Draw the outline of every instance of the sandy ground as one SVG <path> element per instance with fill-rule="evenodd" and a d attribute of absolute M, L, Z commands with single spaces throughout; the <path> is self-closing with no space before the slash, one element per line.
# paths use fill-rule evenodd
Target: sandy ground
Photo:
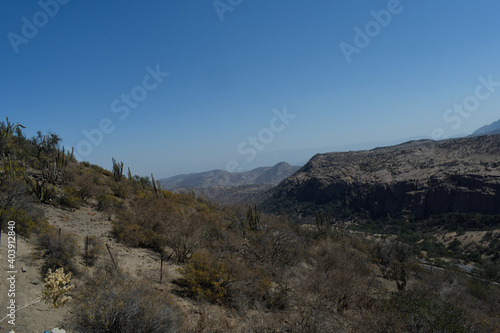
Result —
<path fill-rule="evenodd" d="M 457 240 L 464 246 L 470 243 L 480 243 L 484 236 L 489 232 L 500 234 L 500 230 L 494 230 L 492 231 L 470 231 L 459 234 L 456 232 L 452 232 L 441 234 L 437 234 L 436 237 L 439 241 L 445 244 L 446 246 L 454 240 Z"/>
<path fill-rule="evenodd" d="M 14 274 L 8 273 L 10 270 L 7 260 L 7 235 L 3 232 L 0 254 L 1 269 L 0 272 L 0 319 L 4 318 L 8 312 L 7 307 L 11 299 L 15 300 L 16 307 L 22 307 L 37 299 L 41 294 L 43 283 L 40 277 L 40 268 L 43 262 L 40 260 L 34 259 L 33 254 L 34 247 L 23 239 L 18 238 L 16 257 L 15 270 L 18 272 Z M 8 323 L 10 317 L 0 322 L 0 332 L 7 332 L 12 329 L 16 332 L 43 332 L 58 327 L 61 320 L 68 313 L 68 309 L 52 309 L 42 301 L 15 313 L 15 326 Z M 15 276 L 15 296 L 9 298 L 10 282 L 6 279 L 13 275 Z"/>
<path fill-rule="evenodd" d="M 97 236 L 102 243 L 108 245 L 115 261 L 118 263 L 119 267 L 128 271 L 131 275 L 148 279 L 161 290 L 167 291 L 172 288 L 170 281 L 179 275 L 176 270 L 177 266 L 171 263 L 164 263 L 163 270 L 163 283 L 159 286 L 160 272 L 160 260 L 159 255 L 147 249 L 128 248 L 114 240 L 111 234 L 111 223 L 109 216 L 93 210 L 89 207 L 84 207 L 72 211 L 59 209 L 55 207 L 48 205 L 44 207 L 48 222 L 60 229 L 62 233 L 69 233 L 77 235 L 81 252 L 84 248 L 84 241 L 86 236 Z M 24 306 L 39 297 L 44 283 L 40 272 L 44 260 L 37 258 L 36 246 L 18 236 L 16 259 L 16 286 L 15 299 L 17 308 Z M 8 332 L 11 328 L 16 332 L 39 332 L 50 331 L 54 328 L 65 328 L 67 332 L 72 333 L 65 325 L 65 319 L 71 315 L 71 302 L 63 309 L 52 309 L 42 301 L 16 312 L 15 327 L 7 322 L 10 318 L 0 322 L 0 333 Z M 4 318 L 8 311 L 7 306 L 10 300 L 9 294 L 9 269 L 7 261 L 7 234 L 2 234 L 0 250 L 0 319 Z M 78 256 L 77 263 L 80 269 L 85 270 L 83 256 Z M 180 305 L 185 311 L 189 311 L 189 304 L 180 300 Z M 109 252 L 105 249 L 103 256 L 109 256 Z M 78 288 L 78 280 L 74 279 L 75 284 Z"/>

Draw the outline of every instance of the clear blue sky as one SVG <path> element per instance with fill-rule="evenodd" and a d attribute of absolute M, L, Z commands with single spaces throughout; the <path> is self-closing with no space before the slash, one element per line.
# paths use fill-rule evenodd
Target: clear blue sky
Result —
<path fill-rule="evenodd" d="M 330 147 L 431 136 L 442 137 L 469 133 L 500 118 L 500 84 L 485 86 L 479 78 L 500 83 L 500 3 L 496 0 L 470 1 L 461 0 L 341 1 L 239 0 L 85 1 L 69 0 L 13 1 L 1 0 L 0 5 L 0 95 L 0 116 L 24 124 L 30 137 L 38 130 L 55 132 L 62 137 L 64 146 L 76 147 L 82 159 L 111 169 L 111 157 L 124 162 L 134 174 L 147 175 L 153 172 L 157 178 L 178 174 L 230 167 L 248 169 L 281 161 L 286 150 Z M 471 112 L 452 108 L 466 103 Z M 277 117 L 286 108 L 289 117 L 283 120 Z M 94 143 L 83 134 L 90 133 Z"/>

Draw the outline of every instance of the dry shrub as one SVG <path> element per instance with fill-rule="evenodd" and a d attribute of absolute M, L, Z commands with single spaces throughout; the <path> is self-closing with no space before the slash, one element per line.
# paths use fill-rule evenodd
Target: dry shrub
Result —
<path fill-rule="evenodd" d="M 95 236 L 89 236 L 87 240 L 86 241 L 86 248 L 84 253 L 83 254 L 84 259 L 86 262 L 88 266 L 93 266 L 97 261 L 100 257 L 104 251 L 104 247 L 101 241 Z"/>
<path fill-rule="evenodd" d="M 5 229 L 8 221 L 15 221 L 16 233 L 23 236 L 28 237 L 32 232 L 37 233 L 47 227 L 47 221 L 45 220 L 43 211 L 36 205 L 33 198 L 30 194 L 24 182 L 17 180 L 12 180 L 0 185 L 0 225 Z"/>
<path fill-rule="evenodd" d="M 233 332 L 237 332 L 234 321 L 229 319 L 227 314 L 224 310 L 210 304 L 205 303 L 197 304 L 196 311 L 197 315 L 193 316 L 191 315 L 185 318 L 185 321 L 182 332 L 212 333 Z"/>
<path fill-rule="evenodd" d="M 281 222 L 278 218 L 265 216 L 262 220 L 261 226 L 254 231 L 250 231 L 245 234 L 245 255 L 246 259 L 281 267 L 289 266 L 298 261 L 300 257 L 300 245 L 301 241 L 296 234 L 286 224 Z"/>
<path fill-rule="evenodd" d="M 107 194 L 101 193 L 103 194 L 100 194 L 96 197 L 97 201 L 97 210 L 103 212 L 112 211 L 113 209 L 120 208 L 123 206 L 123 200 L 121 200 L 113 195 Z"/>
<path fill-rule="evenodd" d="M 228 265 L 225 261 L 214 258 L 209 252 L 201 252 L 193 255 L 189 262 L 184 267 L 179 269 L 183 277 L 176 282 L 181 286 L 185 288 L 189 296 L 207 300 L 210 302 L 218 304 L 226 304 L 230 296 L 228 286 L 233 283 L 233 275 Z"/>
<path fill-rule="evenodd" d="M 178 262 L 185 262 L 189 260 L 200 244 L 201 236 L 205 224 L 201 216 L 193 214 L 185 217 L 178 215 L 169 216 L 163 228 L 167 229 L 164 234 L 166 245 L 173 251 L 169 256 Z"/>
<path fill-rule="evenodd" d="M 282 279 L 278 282 L 273 282 L 269 277 L 265 276 L 258 281 L 256 292 L 256 295 L 258 295 L 259 299 L 267 309 L 274 310 L 283 310 L 288 307 L 289 299 L 289 295 L 291 290 L 287 283 Z"/>
<path fill-rule="evenodd" d="M 77 240 L 76 236 L 69 234 L 60 234 L 53 228 L 49 228 L 38 235 L 37 244 L 43 249 L 45 260 L 45 264 L 43 267 L 43 274 L 45 275 L 50 268 L 53 271 L 61 267 L 65 270 L 69 272 L 77 273 L 74 259 L 78 251 Z"/>
<path fill-rule="evenodd" d="M 336 312 L 341 313 L 350 308 L 356 308 L 360 306 L 360 300 L 365 297 L 369 297 L 373 287 L 374 277 L 372 272 L 367 264 L 368 260 L 366 256 L 353 248 L 348 237 L 345 237 L 338 242 L 328 238 L 320 240 L 310 249 L 311 270 L 306 281 L 306 289 L 304 293 L 312 292 L 312 297 L 317 298 L 322 304 L 326 308 L 332 309 Z"/>
<path fill-rule="evenodd" d="M 375 322 L 370 325 L 373 332 L 456 332 L 474 332 L 467 323 L 466 312 L 453 304 L 442 300 L 434 295 L 427 295 L 412 291 L 409 292 L 393 294 L 389 299 L 383 299 L 378 302 L 375 310 L 378 314 Z"/>
<path fill-rule="evenodd" d="M 72 187 L 68 186 L 64 188 L 64 192 L 61 198 L 60 199 L 60 204 L 67 207 L 76 209 L 82 205 L 84 201 L 83 200 L 80 196 L 77 189 L 76 189 Z"/>
<path fill-rule="evenodd" d="M 17 234 L 27 237 L 34 231 L 36 231 L 41 225 L 47 223 L 42 218 L 42 214 L 38 212 L 31 213 L 21 208 L 9 207 L 10 208 L 0 209 L 0 224 L 6 229 L 8 221 L 15 221 L 15 230 Z"/>
<path fill-rule="evenodd" d="M 93 276 L 87 277 L 75 297 L 76 303 L 75 308 L 74 329 L 81 332 L 106 333 L 137 332 L 160 333 L 179 332 L 181 322 L 178 309 L 169 296 L 155 289 L 146 281 L 132 280 L 126 275 L 109 267 L 99 267 Z"/>
<path fill-rule="evenodd" d="M 117 182 L 115 181 L 111 183 L 111 189 L 113 193 L 116 197 L 123 198 L 127 198 L 129 195 L 133 190 L 131 183 L 126 179 L 124 178 Z"/>
<path fill-rule="evenodd" d="M 179 262 L 184 262 L 190 258 L 192 254 L 197 248 L 201 240 L 201 236 L 208 222 L 202 213 L 197 212 L 192 208 L 185 211 L 181 211 L 167 199 L 150 195 L 146 195 L 142 197 L 137 197 L 133 199 L 130 205 L 130 209 L 120 211 L 118 215 L 118 219 L 114 224 L 114 232 L 118 239 L 130 246 L 138 246 L 150 248 L 162 253 L 167 245 L 171 250 L 169 257 Z"/>

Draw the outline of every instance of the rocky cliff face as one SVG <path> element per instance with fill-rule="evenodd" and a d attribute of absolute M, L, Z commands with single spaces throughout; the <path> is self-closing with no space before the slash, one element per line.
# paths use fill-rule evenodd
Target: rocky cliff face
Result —
<path fill-rule="evenodd" d="M 404 213 L 412 214 L 419 219 L 434 214 L 457 212 L 500 213 L 500 134 L 491 136 L 448 140 L 435 142 L 430 140 L 414 141 L 392 147 L 378 148 L 368 151 L 320 154 L 316 155 L 302 168 L 275 188 L 265 203 L 265 207 L 278 207 L 305 211 L 311 211 L 311 207 L 323 206 L 335 209 L 348 209 L 352 211 L 367 211 L 374 217 Z M 283 207 L 284 202 L 290 207 Z"/>

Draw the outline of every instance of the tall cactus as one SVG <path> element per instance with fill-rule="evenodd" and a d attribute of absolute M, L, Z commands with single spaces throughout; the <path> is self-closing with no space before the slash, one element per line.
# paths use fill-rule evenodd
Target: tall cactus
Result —
<path fill-rule="evenodd" d="M 250 229 L 254 231 L 256 231 L 260 222 L 260 212 L 257 208 L 255 204 L 254 209 L 249 205 L 248 207 L 247 216 L 247 221 Z"/>
<path fill-rule="evenodd" d="M 6 156 L 7 155 L 3 154 L 3 165 L 5 174 L 7 175 L 9 179 L 14 178 L 15 178 L 15 172 L 12 167 L 12 163 L 11 161 L 10 154 Z"/>
<path fill-rule="evenodd" d="M 128 180 L 131 181 L 132 181 L 133 178 L 129 167 L 128 168 Z"/>
<path fill-rule="evenodd" d="M 8 120 L 8 117 L 6 117 L 6 122 L 1 124 L 0 129 L 3 135 L 8 138 L 9 137 L 15 133 L 19 128 L 26 128 L 26 127 L 18 123 L 15 125 Z"/>
<path fill-rule="evenodd" d="M 155 180 L 155 179 L 152 172 L 151 174 L 152 182 L 153 189 L 155 193 L 157 196 L 162 193 L 161 184 L 159 180 Z"/>
<path fill-rule="evenodd" d="M 67 166 L 72 159 L 73 157 L 74 152 L 74 148 L 72 146 L 72 150 L 70 154 L 69 150 L 66 154 L 65 152 L 65 148 L 63 146 L 62 153 L 59 149 L 57 150 L 56 163 L 57 168 L 62 169 Z"/>
<path fill-rule="evenodd" d="M 112 158 L 113 166 L 113 175 L 116 182 L 117 180 L 117 182 L 121 180 L 123 175 L 123 162 L 117 163 L 115 159 L 116 158 Z"/>

